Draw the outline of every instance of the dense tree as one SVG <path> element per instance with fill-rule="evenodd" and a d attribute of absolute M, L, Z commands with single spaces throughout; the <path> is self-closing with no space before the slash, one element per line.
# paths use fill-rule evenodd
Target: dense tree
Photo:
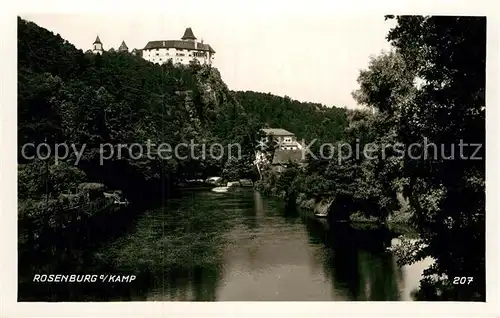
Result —
<path fill-rule="evenodd" d="M 425 160 L 404 159 L 403 176 L 410 180 L 407 189 L 416 220 L 422 230 L 422 238 L 427 247 L 422 253 L 422 257 L 430 254 L 436 258 L 436 262 L 428 272 L 428 277 L 423 282 L 420 296 L 432 299 L 451 299 L 460 300 L 485 298 L 485 226 L 484 220 L 485 204 L 485 99 L 486 45 L 486 17 L 422 17 L 398 16 L 396 27 L 390 31 L 388 38 L 405 61 L 409 69 L 421 80 L 421 84 L 412 101 L 401 106 L 398 136 L 406 144 L 425 146 L 423 138 L 437 145 L 437 151 L 429 151 L 429 157 Z M 474 276 L 475 283 L 465 286 L 452 285 L 452 278 L 456 276 Z M 479 145 L 466 147 L 461 154 L 458 148 L 459 143 Z M 432 274 L 440 275 L 441 280 L 435 283 Z M 452 147 L 455 152 L 450 157 Z"/>
<path fill-rule="evenodd" d="M 392 117 L 399 107 L 411 100 L 416 89 L 415 84 L 415 74 L 408 67 L 402 55 L 393 50 L 388 52 L 384 52 L 377 57 L 371 57 L 369 65 L 367 70 L 361 70 L 358 79 L 359 89 L 353 92 L 353 96 L 358 103 L 362 105 L 366 105 L 375 109 L 380 112 Z"/>
<path fill-rule="evenodd" d="M 298 191 L 317 201 L 325 199 L 333 200 L 332 216 L 344 218 L 355 211 L 384 219 L 398 208 L 397 193 L 402 194 L 409 199 L 413 220 L 420 232 L 420 242 L 401 255 L 404 262 L 411 263 L 430 256 L 436 261 L 425 273 L 417 298 L 428 300 L 485 300 L 485 294 L 485 174 L 484 150 L 485 134 L 485 77 L 486 19 L 478 17 L 442 17 L 398 16 L 396 26 L 387 34 L 393 48 L 370 60 L 368 69 L 361 71 L 358 80 L 360 88 L 352 94 L 358 102 L 371 108 L 371 112 L 349 112 L 341 140 L 335 145 L 332 159 L 309 156 L 308 165 L 292 182 L 287 174 L 270 179 L 269 189 L 278 184 L 296 185 Z M 342 161 L 338 160 L 342 148 L 353 150 L 357 145 L 361 156 L 350 156 Z M 465 286 L 453 284 L 453 277 L 474 277 L 474 283 Z M 379 147 L 368 159 L 363 153 L 363 147 L 371 143 Z M 312 152 L 319 154 L 321 149 L 315 147 Z"/>

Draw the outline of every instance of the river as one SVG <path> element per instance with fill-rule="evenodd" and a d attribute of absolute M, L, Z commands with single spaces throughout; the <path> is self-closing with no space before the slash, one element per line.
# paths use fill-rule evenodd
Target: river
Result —
<path fill-rule="evenodd" d="M 58 272 L 45 272 L 49 274 L 68 273 L 83 274 L 106 273 L 137 276 L 136 281 L 129 283 L 104 284 L 30 283 L 33 272 L 24 270 L 24 280 L 19 285 L 18 300 L 23 301 L 96 301 L 119 300 L 158 301 L 178 300 L 183 301 L 337 301 L 368 300 L 409 301 L 413 290 L 418 288 L 422 271 L 431 264 L 427 260 L 410 266 L 397 267 L 395 257 L 385 248 L 397 243 L 396 235 L 384 229 L 357 229 L 345 223 L 330 226 L 304 213 L 285 216 L 284 204 L 278 200 L 265 198 L 251 189 L 242 189 L 234 192 L 216 193 L 205 190 L 185 191 L 180 197 L 168 200 L 162 207 L 144 212 L 117 237 L 94 249 L 56 253 L 51 262 L 58 265 L 45 267 Z M 69 261 L 68 252 L 79 262 Z M 20 264 L 25 270 L 29 264 Z M 42 260 L 31 260 L 35 263 Z M 105 226 L 113 227 L 112 223 Z"/>

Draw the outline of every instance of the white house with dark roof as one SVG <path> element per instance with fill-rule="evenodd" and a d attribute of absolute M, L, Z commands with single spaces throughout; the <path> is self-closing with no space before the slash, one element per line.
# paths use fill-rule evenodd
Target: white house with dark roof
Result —
<path fill-rule="evenodd" d="M 188 27 L 180 40 L 169 40 L 149 41 L 142 51 L 142 57 L 151 62 L 161 64 L 166 63 L 169 59 L 175 64 L 188 64 L 193 60 L 198 60 L 202 64 L 211 65 L 214 59 L 215 51 L 208 43 L 198 42 L 191 28 Z"/>
<path fill-rule="evenodd" d="M 271 137 L 277 146 L 277 149 L 284 150 L 297 150 L 302 149 L 302 145 L 298 142 L 294 134 L 284 129 L 280 128 L 265 128 L 261 129 L 267 137 L 264 137 L 263 142 L 268 143 Z"/>
<path fill-rule="evenodd" d="M 275 172 L 282 172 L 290 162 L 302 164 L 304 160 L 302 151 L 303 146 L 296 138 L 295 134 L 281 128 L 263 128 L 261 130 L 265 136 L 260 141 L 255 153 L 255 158 L 254 163 L 260 172 L 265 166 L 270 166 Z"/>

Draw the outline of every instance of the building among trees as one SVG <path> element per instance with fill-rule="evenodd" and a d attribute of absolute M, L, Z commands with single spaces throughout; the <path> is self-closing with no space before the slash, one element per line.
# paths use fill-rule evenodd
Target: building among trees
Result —
<path fill-rule="evenodd" d="M 103 49 L 103 45 L 98 35 L 97 35 L 96 39 L 93 44 L 93 48 L 92 52 L 95 54 L 102 54 L 104 50 Z"/>
<path fill-rule="evenodd" d="M 214 62 L 215 50 L 208 44 L 202 42 L 204 40 L 198 41 L 190 27 L 187 27 L 181 40 L 161 40 L 149 41 L 143 49 L 132 49 L 131 53 L 135 55 L 143 57 L 144 59 L 153 63 L 162 64 L 167 62 L 170 60 L 175 64 L 179 63 L 187 65 L 192 61 L 196 60 L 201 64 L 210 65 Z M 93 44 L 93 48 L 92 53 L 97 54 L 101 54 L 104 52 L 103 45 L 98 36 Z M 117 52 L 129 52 L 129 49 L 123 40 Z"/>
<path fill-rule="evenodd" d="M 125 42 L 123 40 L 122 42 L 119 48 L 118 47 L 118 52 L 128 52 L 129 50 Z"/>
<path fill-rule="evenodd" d="M 264 128 L 262 130 L 265 135 L 264 140 L 266 143 L 271 141 L 275 143 L 280 150 L 297 150 L 302 148 L 302 146 L 297 140 L 294 133 L 292 133 L 284 129 L 280 128 Z"/>
<path fill-rule="evenodd" d="M 260 130 L 265 136 L 259 141 L 260 149 L 256 151 L 254 164 L 258 167 L 259 171 L 263 169 L 266 166 L 270 165 L 273 171 L 282 173 L 289 163 L 299 163 L 304 160 L 302 152 L 303 145 L 297 141 L 295 134 L 284 129 L 280 128 L 265 128 Z"/>

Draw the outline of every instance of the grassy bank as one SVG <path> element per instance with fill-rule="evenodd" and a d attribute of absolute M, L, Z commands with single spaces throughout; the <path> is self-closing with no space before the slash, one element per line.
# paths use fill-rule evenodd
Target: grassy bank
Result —
<path fill-rule="evenodd" d="M 400 209 L 391 213 L 386 219 L 381 219 L 358 211 L 349 214 L 347 221 L 355 228 L 372 228 L 387 227 L 396 233 L 408 235 L 417 234 L 411 221 L 412 214 L 409 208 L 407 200 L 402 197 L 399 193 L 397 198 L 400 205 Z M 334 199 L 325 199 L 317 200 L 313 198 L 308 198 L 306 194 L 300 193 L 295 198 L 296 207 L 303 211 L 312 215 L 317 214 L 321 214 L 332 213 L 333 209 Z M 286 194 L 270 182 L 258 181 L 255 185 L 256 190 L 265 195 L 287 200 Z"/>

